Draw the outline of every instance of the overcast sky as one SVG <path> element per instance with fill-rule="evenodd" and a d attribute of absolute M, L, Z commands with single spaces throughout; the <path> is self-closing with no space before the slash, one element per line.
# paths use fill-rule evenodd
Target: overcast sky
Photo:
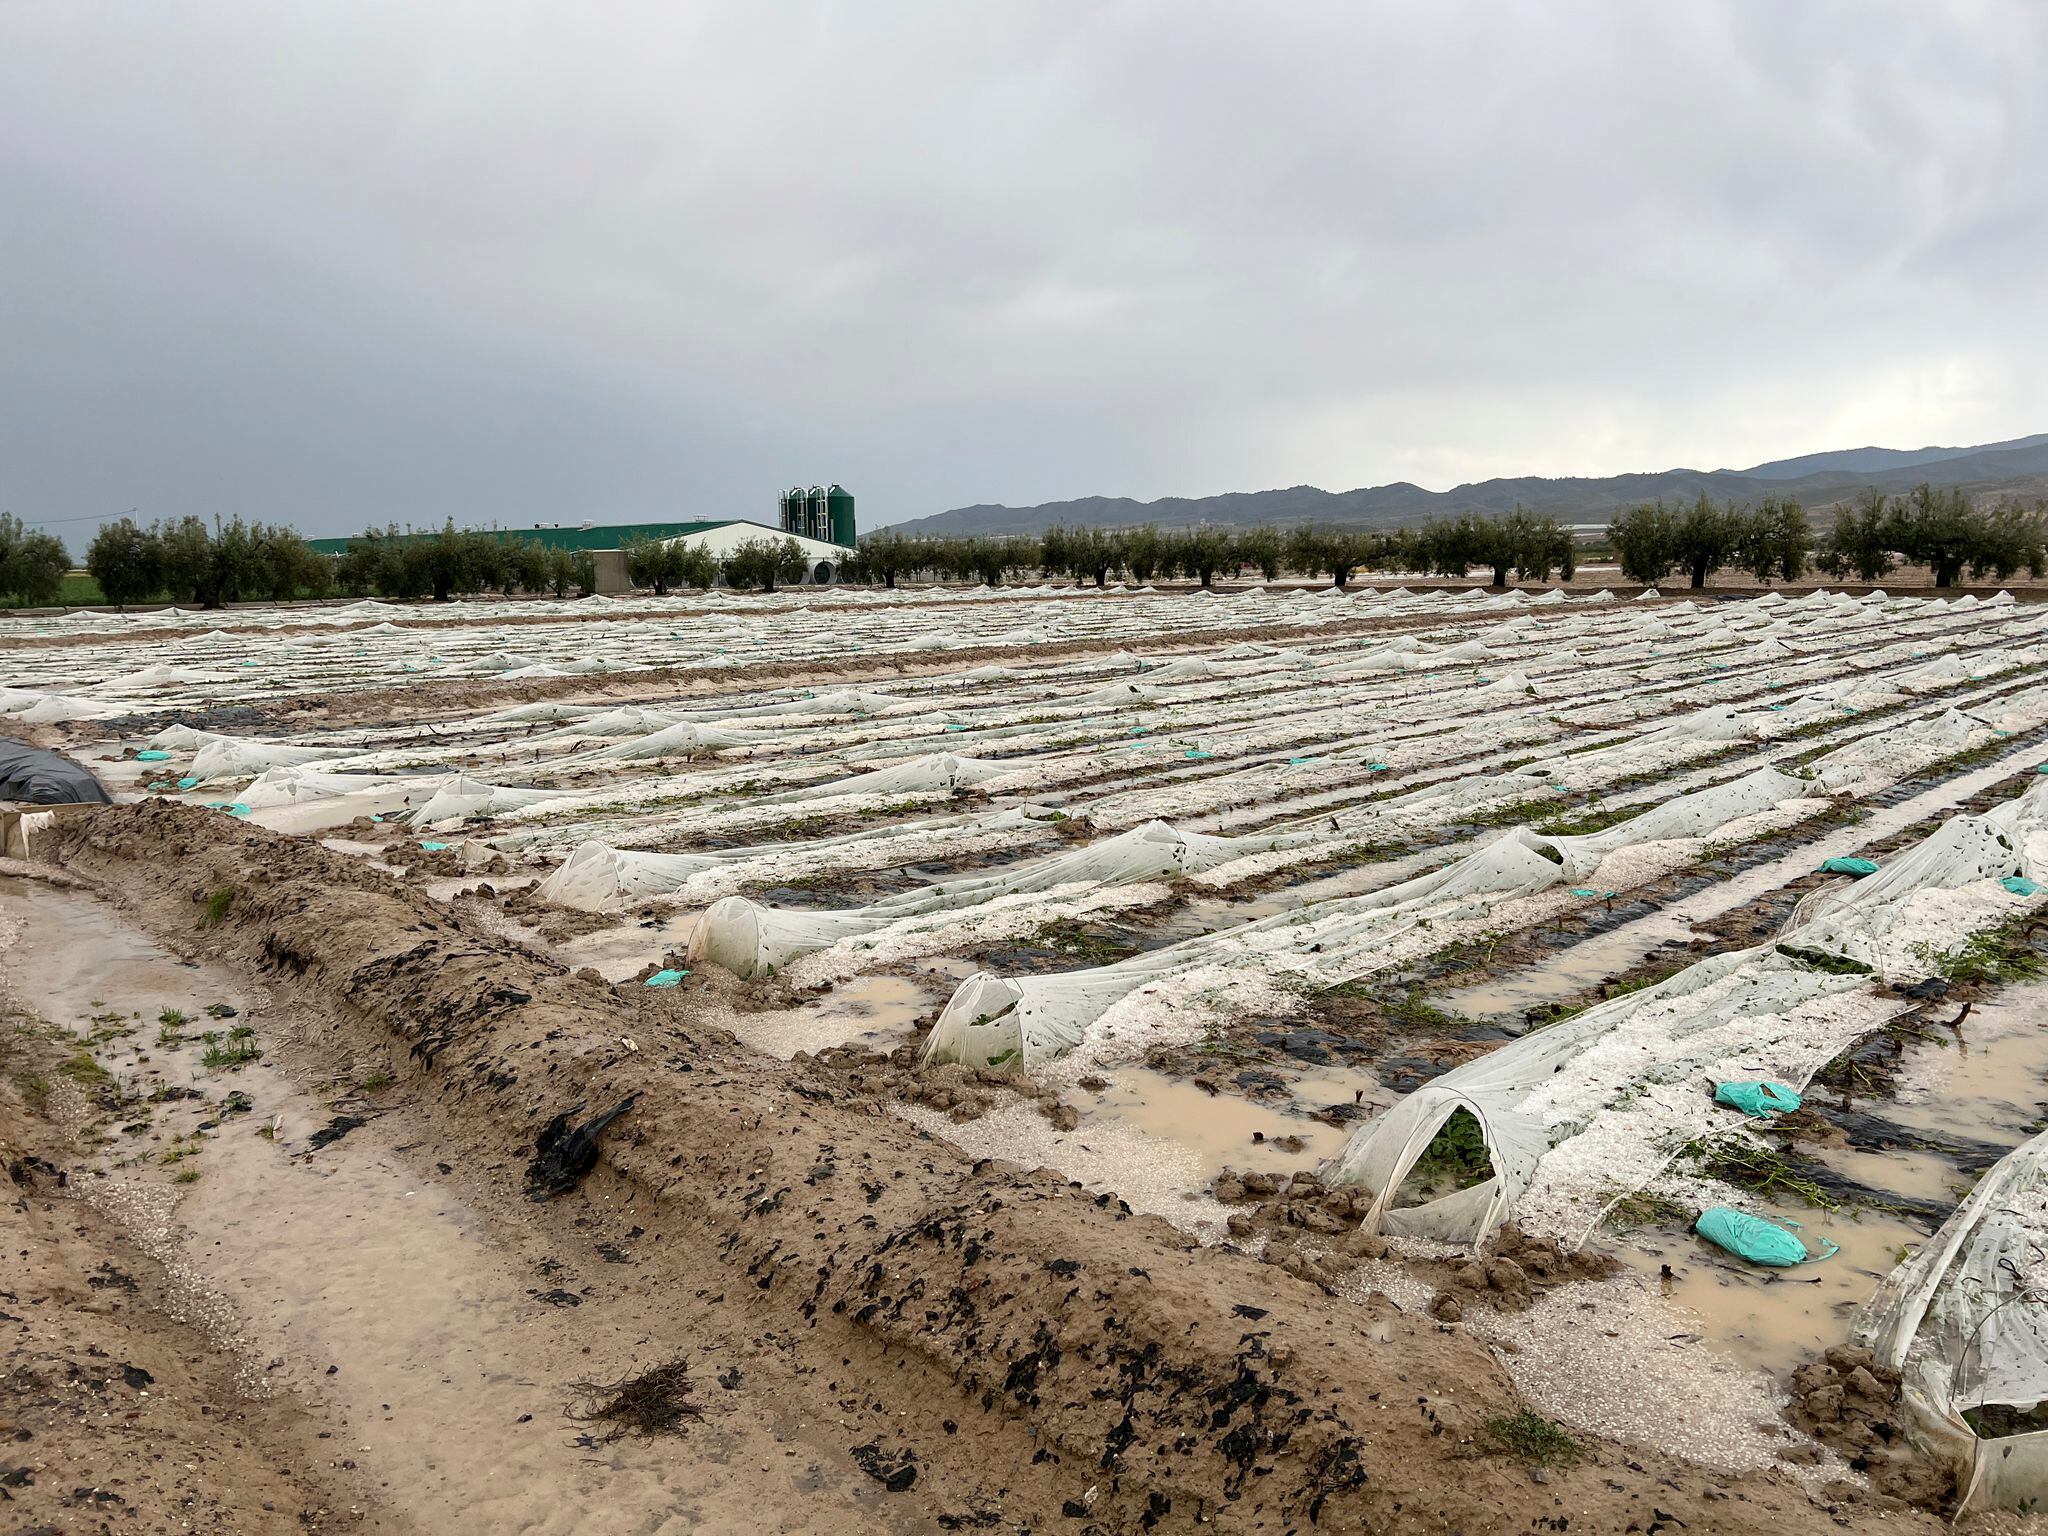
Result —
<path fill-rule="evenodd" d="M 1436 488 L 1492 475 L 1733 466 L 1830 447 L 1987 441 L 2048 428 L 2048 7 L 2016 3 L 1303 3 L 645 3 L 0 0 L 0 506 L 84 546 L 97 516 L 243 513 L 334 534 L 376 523 L 768 516 L 783 485 L 842 480 L 869 526 L 965 504 L 1415 481 Z"/>

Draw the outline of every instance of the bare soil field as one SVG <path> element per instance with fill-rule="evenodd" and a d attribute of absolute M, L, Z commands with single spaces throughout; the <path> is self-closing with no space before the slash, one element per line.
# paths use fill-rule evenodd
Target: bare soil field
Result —
<path fill-rule="evenodd" d="M 2011 596 L 1728 595 L 1711 600 L 1353 587 L 1352 591 L 905 593 L 530 604 L 353 607 L 0 619 L 0 725 L 91 765 L 118 803 L 27 814 L 0 877 L 0 1145 L 12 1184 L 0 1309 L 0 1509 L 22 1531 L 1731 1531 L 2025 1529 L 2048 1200 L 2034 1193 L 2047 1117 L 2048 623 Z M 1710 1238 L 1762 1228 L 1795 1246 L 1774 1265 Z"/>

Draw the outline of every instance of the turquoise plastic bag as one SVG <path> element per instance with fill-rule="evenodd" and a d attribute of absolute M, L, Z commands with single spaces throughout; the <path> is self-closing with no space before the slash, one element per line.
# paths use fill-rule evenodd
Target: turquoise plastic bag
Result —
<path fill-rule="evenodd" d="M 1188 759 L 1209 759 L 1213 754 L 1203 750 L 1190 748 L 1185 751 L 1184 756 Z"/>
<path fill-rule="evenodd" d="M 1793 1267 L 1810 1259 L 1823 1260 L 1839 1252 L 1839 1246 L 1823 1238 L 1826 1252 L 1810 1255 L 1800 1237 L 1786 1227 L 1722 1205 L 1705 1210 L 1695 1223 L 1696 1234 L 1745 1260 L 1772 1267 Z"/>
<path fill-rule="evenodd" d="M 1835 857 L 1825 860 L 1819 867 L 1819 872 L 1850 875 L 1860 878 L 1877 872 L 1879 866 L 1875 861 L 1859 857 Z"/>
<path fill-rule="evenodd" d="M 2032 896 L 2038 894 L 2041 888 L 2036 882 L 2026 876 L 2012 875 L 2003 878 L 2000 883 L 2008 891 L 2019 896 Z"/>
<path fill-rule="evenodd" d="M 156 762 L 168 760 L 171 754 L 167 751 L 160 749 L 148 749 L 137 752 L 136 757 L 137 761 Z"/>
<path fill-rule="evenodd" d="M 691 973 L 686 969 L 661 969 L 647 979 L 643 985 L 650 988 L 675 988 L 683 978 Z"/>
<path fill-rule="evenodd" d="M 444 851 L 451 845 L 441 841 L 422 841 L 419 845 L 423 851 Z"/>
<path fill-rule="evenodd" d="M 177 787 L 182 790 L 188 790 L 197 786 L 199 782 L 197 777 L 180 777 L 177 783 Z"/>
<path fill-rule="evenodd" d="M 1787 1085 L 1772 1080 L 1720 1082 L 1716 1085 L 1715 1096 L 1716 1102 L 1739 1110 L 1748 1115 L 1763 1116 L 1794 1111 L 1800 1108 L 1803 1101 L 1799 1093 Z"/>

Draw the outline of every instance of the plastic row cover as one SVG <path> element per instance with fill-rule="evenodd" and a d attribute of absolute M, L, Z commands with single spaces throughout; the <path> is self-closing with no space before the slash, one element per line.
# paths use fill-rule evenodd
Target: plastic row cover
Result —
<path fill-rule="evenodd" d="M 2048 1397 L 2048 1132 L 2010 1153 L 1979 1181 L 1967 1200 L 1917 1254 L 1890 1274 L 1859 1315 L 1856 1334 L 1884 1363 L 1900 1371 L 1909 1432 L 1923 1448 L 1956 1464 L 1965 1507 L 1977 1504 L 2016 1508 L 2048 1498 L 2048 1430 L 1981 1443 L 1963 1413 L 1996 1404 L 2029 1411 Z"/>
<path fill-rule="evenodd" d="M 1204 871 L 1242 857 L 1299 842 L 1318 834 L 1233 838 L 1184 833 L 1161 821 L 1152 821 L 1105 840 L 992 873 L 939 882 L 861 907 L 837 911 L 789 911 L 764 907 L 737 895 L 713 903 L 694 930 L 690 958 L 717 964 L 744 978 L 781 968 L 794 958 L 913 917 L 968 908 L 1002 896 L 1045 892 L 1060 888 L 1114 885 Z"/>

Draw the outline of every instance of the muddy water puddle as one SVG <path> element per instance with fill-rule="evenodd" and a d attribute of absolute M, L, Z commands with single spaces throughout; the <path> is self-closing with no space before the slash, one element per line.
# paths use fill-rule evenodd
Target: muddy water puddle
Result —
<path fill-rule="evenodd" d="M 1690 1315 L 1700 1336 L 1783 1374 L 1816 1351 L 1847 1340 L 1856 1311 L 1893 1267 L 1927 1241 L 1937 1223 L 1931 1214 L 1906 1215 L 1876 1207 L 1828 1212 L 1797 1201 L 1768 1201 L 1745 1207 L 1784 1225 L 1796 1224 L 1810 1251 L 1821 1251 L 1824 1239 L 1841 1245 L 1835 1256 L 1781 1271 L 1744 1264 L 1687 1232 L 1621 1233 L 1598 1240 L 1641 1278 Z M 1932 1040 L 1911 1042 L 1902 1060 L 1896 1100 L 1858 1099 L 1853 1106 L 1938 1145 L 1950 1137 L 2010 1150 L 2038 1131 L 2048 1104 L 2048 982 L 2016 988 L 1974 1010 L 1959 1044 L 1941 1030 Z M 1947 1212 L 1966 1196 L 1976 1177 L 1936 1149 L 1905 1147 L 1880 1149 L 1806 1144 L 1797 1149 L 1839 1176 L 1884 1196 Z M 1809 1095 L 1817 1105 L 1837 1102 L 1833 1092 L 1818 1088 Z"/>
<path fill-rule="evenodd" d="M 1537 964 L 1506 971 L 1477 984 L 1433 995 L 1429 1001 L 1440 1008 L 1471 1018 L 1521 1020 L 1529 1011 L 1586 993 L 1637 964 L 1662 944 L 1687 937 L 1689 927 L 1661 913 L 1587 937 Z"/>
<path fill-rule="evenodd" d="M 734 1013 L 725 1023 L 741 1041 L 767 1054 L 787 1061 L 800 1052 L 816 1052 L 851 1043 L 879 1053 L 887 1053 L 912 1035 L 917 1021 L 943 1004 L 952 989 L 950 980 L 929 986 L 923 981 L 882 973 L 848 980 L 822 996 L 791 1009 Z"/>
<path fill-rule="evenodd" d="M 1347 1138 L 1349 1129 L 1310 1118 L 1307 1111 L 1337 1102 L 1350 1103 L 1361 1081 L 1349 1073 L 1311 1073 L 1291 1083 L 1292 1099 L 1275 1104 L 1256 1102 L 1229 1091 L 1213 1093 L 1191 1081 L 1140 1068 L 1118 1070 L 1108 1087 L 1093 1093 L 1079 1088 L 1068 1091 L 1065 1099 L 1082 1113 L 1082 1132 L 1095 1125 L 1114 1126 L 1191 1150 L 1206 1181 L 1226 1170 L 1288 1172 L 1311 1168 L 1335 1154 Z"/>
<path fill-rule="evenodd" d="M 1690 1233 L 1642 1234 L 1615 1242 L 1610 1249 L 1628 1268 L 1687 1313 L 1699 1337 L 1721 1346 L 1733 1358 L 1755 1363 L 1782 1376 L 1820 1350 L 1847 1340 L 1854 1314 L 1896 1262 L 1926 1239 L 1924 1227 L 1871 1210 L 1856 1216 L 1822 1211 L 1797 1203 L 1757 1203 L 1748 1207 L 1756 1214 L 1790 1227 L 1795 1222 L 1810 1251 L 1823 1251 L 1823 1238 L 1841 1246 L 1835 1256 L 1782 1271 L 1751 1265 L 1722 1252 Z"/>
<path fill-rule="evenodd" d="M 651 964 L 661 964 L 672 951 L 686 954 L 700 913 L 693 910 L 655 919 L 650 927 L 630 919 L 621 927 L 600 930 L 561 941 L 550 941 L 527 929 L 526 941 L 572 969 L 587 967 L 597 970 L 607 981 L 624 981 Z"/>

